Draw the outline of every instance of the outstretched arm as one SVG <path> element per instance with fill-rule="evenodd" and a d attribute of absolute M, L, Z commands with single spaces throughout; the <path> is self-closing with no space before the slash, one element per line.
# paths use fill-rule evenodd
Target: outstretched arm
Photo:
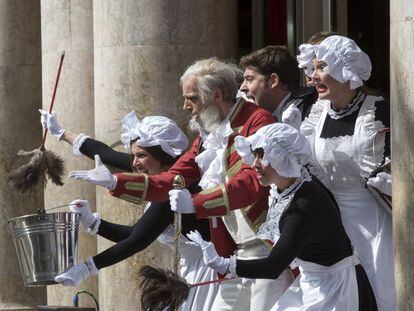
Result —
<path fill-rule="evenodd" d="M 268 257 L 262 259 L 250 260 L 242 260 L 238 259 L 236 262 L 236 274 L 241 277 L 263 279 L 276 279 L 286 269 L 299 253 L 306 243 L 309 232 L 306 228 L 306 217 L 297 213 L 290 215 L 288 219 L 286 220 L 280 237 Z"/>
<path fill-rule="evenodd" d="M 57 116 L 55 112 L 50 113 L 44 110 L 39 110 L 41 114 L 41 123 L 43 128 L 48 129 L 52 136 L 53 136 L 59 140 L 63 140 L 69 144 L 74 146 L 74 154 L 80 154 L 80 153 L 94 160 L 94 155 L 99 155 L 101 158 L 104 164 L 129 172 L 132 171 L 131 165 L 132 161 L 130 154 L 116 151 L 107 145 L 99 141 L 89 138 L 88 135 L 75 133 L 62 128 L 58 122 Z"/>
<path fill-rule="evenodd" d="M 169 207 L 169 202 L 163 202 L 165 203 L 152 204 L 136 224 L 130 227 L 113 224 L 106 222 L 102 222 L 98 230 L 98 234 L 110 240 L 118 242 L 118 243 L 93 257 L 93 259 L 98 269 L 112 265 L 117 263 L 145 249 L 154 242 L 173 220 L 173 214 Z"/>
<path fill-rule="evenodd" d="M 120 169 L 124 171 L 131 172 L 132 170 L 131 165 L 132 161 L 132 157 L 130 154 L 116 151 L 107 145 L 99 141 L 89 138 L 87 138 L 82 144 L 79 149 L 82 154 L 90 158 L 90 159 L 94 159 L 95 154 L 98 154 L 104 164 Z"/>

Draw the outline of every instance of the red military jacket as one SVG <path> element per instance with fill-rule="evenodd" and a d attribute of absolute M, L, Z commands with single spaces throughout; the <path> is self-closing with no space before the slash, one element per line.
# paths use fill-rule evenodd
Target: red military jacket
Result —
<path fill-rule="evenodd" d="M 195 206 L 197 218 L 208 218 L 227 215 L 231 210 L 240 209 L 245 219 L 255 233 L 266 218 L 268 207 L 268 188 L 260 185 L 253 169 L 244 163 L 235 150 L 234 139 L 238 134 L 246 137 L 252 135 L 261 127 L 275 122 L 274 117 L 267 111 L 255 105 L 241 100 L 230 118 L 231 126 L 234 132 L 230 137 L 227 148 L 225 161 L 228 181 L 211 189 L 207 189 L 193 195 L 193 202 Z M 202 145 L 201 137 L 199 135 L 194 141 L 190 150 L 183 154 L 169 170 L 158 175 L 149 176 L 144 174 L 124 173 L 116 174 L 118 180 L 116 188 L 110 194 L 137 204 L 143 200 L 157 202 L 169 201 L 168 191 L 172 189 L 173 180 L 176 175 L 180 175 L 184 178 L 186 186 L 200 181 L 201 173 L 195 158 L 200 152 Z M 232 254 L 236 247 L 222 220 L 218 217 L 217 221 L 218 225 L 214 229 L 210 224 L 211 238 L 219 255 L 227 257 Z"/>

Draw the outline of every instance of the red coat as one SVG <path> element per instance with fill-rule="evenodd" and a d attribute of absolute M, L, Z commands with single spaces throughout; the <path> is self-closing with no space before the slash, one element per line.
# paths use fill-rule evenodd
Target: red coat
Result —
<path fill-rule="evenodd" d="M 266 218 L 268 206 L 268 188 L 260 185 L 253 169 L 244 163 L 235 150 L 234 137 L 240 135 L 246 137 L 251 135 L 264 126 L 275 122 L 274 117 L 267 111 L 253 104 L 241 101 L 236 108 L 230 119 L 232 128 L 235 133 L 230 136 L 227 148 L 226 159 L 228 182 L 210 189 L 206 189 L 192 196 L 198 218 L 210 218 L 216 216 L 223 216 L 236 209 L 241 209 L 246 221 L 255 233 Z M 186 186 L 200 180 L 201 172 L 194 158 L 200 153 L 201 145 L 201 137 L 199 136 L 194 141 L 190 150 L 183 154 L 169 171 L 153 176 L 142 174 L 120 173 L 116 174 L 118 181 L 116 188 L 111 193 L 115 196 L 131 202 L 138 203 L 143 200 L 156 202 L 169 201 L 168 191 L 172 189 L 173 178 L 178 174 L 184 177 Z M 221 219 L 217 218 L 218 227 L 214 228 L 210 225 L 211 237 L 219 255 L 227 257 L 232 254 L 236 246 Z"/>

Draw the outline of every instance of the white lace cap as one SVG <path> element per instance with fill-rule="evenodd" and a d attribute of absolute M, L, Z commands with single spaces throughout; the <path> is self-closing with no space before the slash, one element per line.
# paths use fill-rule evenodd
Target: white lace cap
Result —
<path fill-rule="evenodd" d="M 131 140 L 137 139 L 136 144 L 141 147 L 160 146 L 162 150 L 171 156 L 174 157 L 181 155 L 187 148 L 188 144 L 188 140 L 186 136 L 174 121 L 168 118 L 160 116 L 149 116 L 140 121 L 134 112 L 129 112 L 122 120 L 122 129 L 121 140 L 128 151 L 130 151 L 130 144 Z"/>
<path fill-rule="evenodd" d="M 311 149 L 305 137 L 298 131 L 290 125 L 282 123 L 275 123 L 261 128 L 254 134 L 246 138 L 241 136 L 235 137 L 235 144 L 238 154 L 242 157 L 244 162 L 250 165 L 253 165 L 254 157 L 251 151 L 261 147 L 264 151 L 262 162 L 265 165 L 270 165 L 276 170 L 279 175 L 286 177 L 301 177 L 301 167 L 306 164 L 311 156 Z"/>
<path fill-rule="evenodd" d="M 306 75 L 311 76 L 312 72 L 312 60 L 324 61 L 327 65 L 326 69 L 330 76 L 341 83 L 350 81 L 350 88 L 355 89 L 363 85 L 363 81 L 369 80 L 372 68 L 371 62 L 369 56 L 359 48 L 357 44 L 353 40 L 346 37 L 335 35 L 327 38 L 317 45 L 305 44 L 300 45 L 299 48 L 300 53 L 297 57 L 299 64 L 299 68 L 305 68 Z"/>

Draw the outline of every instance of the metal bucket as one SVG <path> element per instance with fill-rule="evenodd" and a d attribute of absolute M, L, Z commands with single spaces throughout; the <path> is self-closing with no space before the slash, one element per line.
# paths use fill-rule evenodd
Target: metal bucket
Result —
<path fill-rule="evenodd" d="M 80 214 L 69 212 L 27 215 L 8 220 L 11 229 L 18 259 L 24 282 L 26 286 L 38 286 L 56 284 L 54 279 L 57 275 L 62 273 L 71 266 L 77 264 L 77 250 L 79 219 Z"/>

